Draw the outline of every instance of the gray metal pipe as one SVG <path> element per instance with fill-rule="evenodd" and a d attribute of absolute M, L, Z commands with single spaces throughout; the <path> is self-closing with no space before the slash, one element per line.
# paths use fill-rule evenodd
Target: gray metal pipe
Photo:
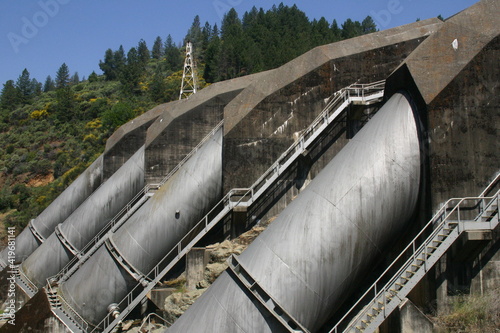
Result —
<path fill-rule="evenodd" d="M 56 274 L 74 257 L 75 253 L 83 248 L 113 218 L 144 186 L 144 145 L 98 189 L 71 214 L 44 243 L 31 254 L 22 264 L 20 268 L 31 281 L 40 288 L 46 284 L 46 279 Z"/>
<path fill-rule="evenodd" d="M 412 108 L 405 95 L 395 94 L 367 124 L 324 169 L 311 183 L 239 257 L 240 263 L 249 273 L 289 314 L 313 333 L 322 326 L 331 314 L 355 288 L 375 258 L 383 253 L 385 246 L 394 239 L 410 220 L 416 208 L 419 193 L 420 177 L 420 147 L 417 127 Z M 167 332 L 280 332 L 284 329 L 239 287 L 231 275 L 225 272 L 216 281 Z"/>
<path fill-rule="evenodd" d="M 114 251 L 127 261 L 137 275 L 146 275 L 175 245 L 220 199 L 222 195 L 222 128 L 210 139 L 165 183 L 153 197 L 149 200 L 119 229 L 110 238 Z M 137 282 L 114 257 L 109 246 L 104 245 L 66 281 L 60 285 L 59 292 L 80 315 L 91 323 L 96 324 L 106 316 L 108 305 L 120 302 Z"/>
<path fill-rule="evenodd" d="M 37 217 L 31 223 L 33 228 L 43 239 L 47 239 L 54 231 L 55 227 L 66 220 L 102 183 L 103 171 L 103 156 L 101 155 L 75 180 Z M 42 242 L 34 234 L 30 228 L 25 228 L 16 239 L 16 260 L 18 263 L 24 261 Z M 4 249 L 0 256 L 0 260 L 6 261 L 7 253 Z"/>

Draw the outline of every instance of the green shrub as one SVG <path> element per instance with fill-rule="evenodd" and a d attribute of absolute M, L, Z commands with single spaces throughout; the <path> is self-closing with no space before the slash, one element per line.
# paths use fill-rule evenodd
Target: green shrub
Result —
<path fill-rule="evenodd" d="M 102 123 L 104 127 L 110 130 L 113 130 L 120 126 L 124 124 L 135 117 L 135 113 L 132 108 L 128 103 L 122 102 L 118 102 L 120 103 L 115 104 L 111 109 L 103 113 L 102 118 Z"/>

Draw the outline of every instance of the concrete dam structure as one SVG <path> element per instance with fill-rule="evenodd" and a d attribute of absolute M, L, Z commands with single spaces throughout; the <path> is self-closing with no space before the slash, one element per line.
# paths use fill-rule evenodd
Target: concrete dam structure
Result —
<path fill-rule="evenodd" d="M 442 312 L 452 303 L 454 290 L 469 288 L 470 293 L 500 286 L 497 223 L 500 162 L 498 155 L 500 2 L 484 0 L 446 20 L 431 19 L 319 47 L 274 70 L 213 84 L 185 100 L 163 104 L 122 126 L 108 140 L 105 152 L 17 238 L 23 246 L 18 284 L 19 300 L 27 303 L 17 311 L 18 333 L 29 327 L 32 332 L 111 332 L 127 318 L 138 318 L 146 308 L 149 292 L 183 268 L 185 255 L 192 249 L 234 237 L 272 216 L 277 219 L 240 255 L 229 258 L 229 268 L 166 332 L 324 332 L 362 329 L 392 332 L 404 322 L 394 315 L 410 306 L 424 307 L 431 302 Z M 450 198 L 474 197 L 481 193 L 474 208 L 456 206 L 478 214 L 459 218 L 445 214 L 457 208 L 448 203 Z M 400 277 L 392 262 L 403 250 L 405 259 L 415 258 L 414 268 Z M 399 279 L 377 300 L 383 283 L 394 281 L 391 276 L 379 283 L 379 275 L 385 270 Z M 433 235 L 423 258 L 415 252 L 421 243 L 411 243 L 415 237 L 424 244 Z M 377 290 L 373 307 L 365 296 L 374 282 Z M 376 311 L 361 318 L 365 307 Z M 417 260 L 423 260 L 430 266 L 423 269 Z M 384 304 L 387 314 L 379 309 L 376 302 Z M 435 219 L 445 203 L 444 216 Z"/>

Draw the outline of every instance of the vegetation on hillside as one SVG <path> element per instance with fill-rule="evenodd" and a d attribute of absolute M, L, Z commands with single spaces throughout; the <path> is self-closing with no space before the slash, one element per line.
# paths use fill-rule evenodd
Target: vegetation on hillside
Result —
<path fill-rule="evenodd" d="M 67 64 L 62 64 L 54 76 L 48 76 L 43 83 L 31 77 L 26 68 L 16 80 L 10 80 L 4 83 L 0 95 L 0 215 L 5 226 L 16 226 L 18 231 L 22 230 L 29 220 L 35 217 L 73 181 L 103 151 L 106 140 L 116 128 L 158 104 L 178 99 L 182 75 L 184 44 L 188 40 L 193 43 L 201 89 L 208 84 L 273 68 L 280 66 L 316 46 L 376 31 L 375 23 L 369 16 L 361 22 L 348 19 L 339 27 L 335 19 L 331 23 L 325 18 L 311 20 L 295 6 L 290 7 L 280 4 L 267 11 L 255 7 L 240 18 L 236 10 L 232 9 L 225 15 L 220 25 L 211 26 L 208 22 L 202 27 L 198 15 L 194 20 L 182 45 L 176 45 L 169 34 L 164 42 L 160 36 L 156 38 L 151 48 L 143 40 L 126 52 L 121 45 L 117 50 L 108 49 L 98 65 L 103 74 L 99 75 L 93 72 L 85 79 L 80 79 L 78 73 L 71 74 Z"/>
<path fill-rule="evenodd" d="M 483 295 L 467 295 L 457 296 L 448 313 L 443 314 L 433 318 L 436 326 L 436 332 L 441 333 L 455 332 L 480 333 L 491 333 L 498 332 L 500 327 L 500 289 L 496 288 Z"/>

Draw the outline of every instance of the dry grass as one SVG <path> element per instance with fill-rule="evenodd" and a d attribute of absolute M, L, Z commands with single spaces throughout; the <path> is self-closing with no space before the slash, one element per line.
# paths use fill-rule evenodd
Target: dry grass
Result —
<path fill-rule="evenodd" d="M 496 333 L 500 332 L 500 287 L 484 295 L 471 295 L 457 296 L 450 313 L 436 317 L 437 332 L 443 333 L 448 332 L 487 333 Z"/>

